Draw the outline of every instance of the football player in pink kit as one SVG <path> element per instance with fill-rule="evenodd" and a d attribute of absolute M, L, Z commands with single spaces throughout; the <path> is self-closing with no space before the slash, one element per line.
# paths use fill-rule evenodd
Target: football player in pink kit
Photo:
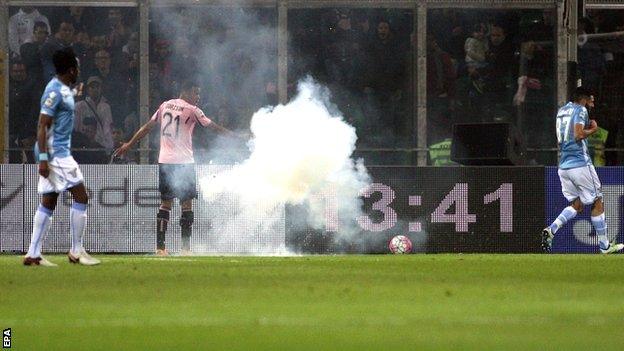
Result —
<path fill-rule="evenodd" d="M 115 151 L 114 155 L 122 155 L 147 134 L 156 124 L 160 123 L 159 182 L 159 190 L 161 194 L 161 203 L 157 216 L 157 255 L 167 255 L 168 253 L 165 247 L 165 235 L 174 198 L 178 198 L 182 208 L 180 223 L 182 234 L 182 253 L 190 253 L 190 239 L 194 217 L 191 200 L 197 197 L 196 186 L 196 179 L 192 143 L 192 135 L 196 123 L 209 127 L 220 133 L 236 136 L 233 132 L 217 124 L 206 117 L 202 110 L 196 106 L 200 98 L 200 89 L 197 84 L 191 81 L 182 83 L 180 98 L 165 101 L 154 114 L 149 121 L 140 128 L 127 143 L 125 143 Z"/>

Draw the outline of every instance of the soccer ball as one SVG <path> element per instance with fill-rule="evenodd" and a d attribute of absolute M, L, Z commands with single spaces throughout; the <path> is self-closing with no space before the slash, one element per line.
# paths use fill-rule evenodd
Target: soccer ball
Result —
<path fill-rule="evenodd" d="M 395 254 L 401 254 L 410 253 L 412 249 L 412 243 L 409 238 L 403 235 L 398 235 L 389 240 L 388 247 L 391 252 Z"/>

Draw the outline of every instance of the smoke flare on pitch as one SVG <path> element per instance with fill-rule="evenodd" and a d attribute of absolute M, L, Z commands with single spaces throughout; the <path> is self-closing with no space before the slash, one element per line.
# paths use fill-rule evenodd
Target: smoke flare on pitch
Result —
<path fill-rule="evenodd" d="M 212 177 L 201 178 L 199 183 L 205 199 L 215 199 L 220 193 L 233 193 L 239 200 L 239 212 L 249 218 L 267 218 L 281 204 L 302 205 L 307 207 L 308 212 L 307 225 L 317 229 L 335 230 L 339 237 L 357 232 L 355 218 L 361 214 L 361 200 L 358 194 L 361 189 L 370 183 L 370 178 L 361 160 L 356 162 L 351 158 L 357 138 L 355 128 L 346 123 L 341 114 L 330 101 L 329 90 L 315 83 L 310 77 L 299 83 L 297 94 L 288 104 L 262 108 L 253 115 L 251 122 L 252 138 L 248 144 L 251 152 L 249 158 L 229 170 Z"/>

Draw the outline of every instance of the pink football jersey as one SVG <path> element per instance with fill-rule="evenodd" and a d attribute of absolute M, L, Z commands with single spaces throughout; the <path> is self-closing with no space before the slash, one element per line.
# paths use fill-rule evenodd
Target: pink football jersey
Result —
<path fill-rule="evenodd" d="M 159 121 L 161 125 L 159 163 L 172 164 L 181 164 L 194 163 L 192 140 L 192 135 L 196 122 L 200 123 L 204 127 L 209 125 L 211 121 L 203 112 L 200 108 L 190 104 L 182 99 L 173 99 L 163 103 L 150 119 L 153 121 Z"/>

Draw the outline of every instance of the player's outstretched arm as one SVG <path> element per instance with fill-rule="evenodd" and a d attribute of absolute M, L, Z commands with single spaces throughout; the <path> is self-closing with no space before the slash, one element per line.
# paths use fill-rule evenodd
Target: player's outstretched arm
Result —
<path fill-rule="evenodd" d="M 151 131 L 151 130 L 158 122 L 155 120 L 150 120 L 141 127 L 133 136 L 130 140 L 114 151 L 113 156 L 122 156 L 135 144 Z"/>
<path fill-rule="evenodd" d="M 246 139 L 248 139 L 247 138 L 224 127 L 218 124 L 213 121 L 209 124 L 206 126 L 212 129 L 218 133 L 223 135 L 237 138 Z"/>
<path fill-rule="evenodd" d="M 37 132 L 37 139 L 39 151 L 39 174 L 46 178 L 49 176 L 48 160 L 47 147 L 47 132 L 48 128 L 52 125 L 52 117 L 42 113 L 39 117 L 38 127 Z"/>

